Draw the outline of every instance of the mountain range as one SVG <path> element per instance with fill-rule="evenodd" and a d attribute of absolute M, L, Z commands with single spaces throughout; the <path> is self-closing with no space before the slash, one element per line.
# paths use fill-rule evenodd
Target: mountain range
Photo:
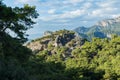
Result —
<path fill-rule="evenodd" d="M 82 26 L 83 27 L 79 27 L 73 30 L 77 33 L 75 34 L 78 34 L 81 38 L 85 38 L 89 40 L 90 40 L 94 37 L 103 38 L 111 38 L 112 33 L 113 34 L 120 35 L 120 16 L 116 18 L 103 20 L 98 22 L 94 25 L 90 27 L 87 27 L 89 28 Z"/>
<path fill-rule="evenodd" d="M 120 35 L 120 17 L 119 17 L 112 19 L 108 19 L 101 21 L 100 21 L 94 25 L 90 27 L 84 27 L 84 26 L 76 28 L 76 29 L 69 31 L 71 30 L 61 30 L 54 32 L 48 31 L 44 32 L 44 36 L 40 38 L 38 38 L 34 40 L 33 40 L 26 45 L 29 48 L 34 52 L 36 53 L 43 50 L 48 50 L 51 54 L 55 52 L 55 51 L 56 50 L 50 48 L 50 47 L 59 47 L 64 46 L 68 48 L 67 52 L 70 53 L 71 53 L 74 48 L 79 47 L 84 44 L 85 41 L 88 40 L 86 41 L 91 41 L 93 37 L 104 38 L 109 38 L 113 37 L 111 36 L 115 34 L 117 35 Z M 51 49 L 49 51 L 49 48 Z"/>

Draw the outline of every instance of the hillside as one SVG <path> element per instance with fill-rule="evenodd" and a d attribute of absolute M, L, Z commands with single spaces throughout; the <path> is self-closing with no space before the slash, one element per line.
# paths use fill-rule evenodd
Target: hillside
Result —
<path fill-rule="evenodd" d="M 43 37 L 41 38 L 36 39 L 26 45 L 28 48 L 32 49 L 33 52 L 36 53 L 40 51 L 46 50 L 50 53 L 48 54 L 54 54 L 58 52 L 57 50 L 60 48 L 65 50 L 65 52 L 63 54 L 64 58 L 66 56 L 70 56 L 73 49 L 77 48 L 75 47 L 80 47 L 84 42 L 84 40 L 83 40 L 76 35 L 75 32 L 66 30 L 59 30 L 61 31 L 51 32 L 49 31 L 45 32 Z"/>
<path fill-rule="evenodd" d="M 92 37 L 107 38 L 111 38 L 112 34 L 120 35 L 120 17 L 116 17 L 118 18 L 108 19 L 100 21 L 94 25 L 88 28 L 84 27 L 79 27 L 73 30 L 76 32 L 81 36 L 79 37 L 85 38 L 89 40 L 93 39 L 92 38 Z"/>
<path fill-rule="evenodd" d="M 77 31 L 81 31 L 80 32 L 79 34 L 73 31 L 66 30 L 62 30 L 54 32 L 48 31 L 45 32 L 43 37 L 35 39 L 27 44 L 26 43 L 27 48 L 31 49 L 32 51 L 32 55 L 30 56 L 30 60 L 23 66 L 25 66 L 28 73 L 31 78 L 30 80 L 34 79 L 37 80 L 120 80 L 120 67 L 119 69 L 120 63 L 120 37 L 116 35 L 112 35 L 115 33 L 117 33 L 117 31 L 110 28 L 110 25 L 114 25 L 114 27 L 119 24 L 119 22 L 113 23 L 111 22 L 108 27 L 108 23 L 106 26 L 103 22 L 99 22 L 99 24 L 97 24 L 89 28 L 81 27 L 76 29 Z M 110 37 L 107 36 L 108 33 L 110 34 Z M 91 39 L 91 41 L 85 40 L 87 39 Z M 111 33 L 109 33 L 111 31 L 115 31 Z M 103 33 L 104 31 L 104 36 L 102 35 Z M 115 27 L 119 28 L 118 26 Z M 106 30 L 110 29 L 109 30 L 109 31 Z M 97 37 L 99 38 L 94 38 Z"/>
<path fill-rule="evenodd" d="M 32 75 L 29 75 L 33 78 L 36 78 L 36 80 L 119 80 L 120 78 L 120 67 L 119 69 L 120 63 L 119 64 L 120 60 L 120 37 L 115 35 L 112 36 L 111 39 L 103 38 L 105 39 L 96 38 L 92 38 L 91 42 L 83 40 L 76 34 L 72 31 L 64 30 L 59 30 L 61 31 L 52 32 L 46 31 L 44 37 L 34 40 L 31 42 L 27 44 L 27 47 L 31 49 L 32 49 L 34 57 L 33 56 L 28 65 L 32 71 L 31 71 Z M 34 73 L 34 76 L 31 76 L 33 75 Z"/>

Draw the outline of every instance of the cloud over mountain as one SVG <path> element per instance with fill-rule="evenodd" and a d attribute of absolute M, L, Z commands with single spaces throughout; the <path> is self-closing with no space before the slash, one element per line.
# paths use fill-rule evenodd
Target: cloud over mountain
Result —
<path fill-rule="evenodd" d="M 39 27 L 40 31 L 44 30 L 48 30 L 51 27 L 57 28 L 55 30 L 59 28 L 57 27 L 63 26 L 62 29 L 64 28 L 68 28 L 69 25 L 69 29 L 73 28 L 80 26 L 90 26 L 94 24 L 98 21 L 103 20 L 101 19 L 111 18 L 115 17 L 120 16 L 120 0 L 10 0 L 4 0 L 6 3 L 12 6 L 20 6 L 24 4 L 26 4 L 35 5 L 39 14 L 40 14 L 39 18 L 37 20 L 38 25 L 43 27 Z M 34 27 L 33 29 L 35 29 Z"/>

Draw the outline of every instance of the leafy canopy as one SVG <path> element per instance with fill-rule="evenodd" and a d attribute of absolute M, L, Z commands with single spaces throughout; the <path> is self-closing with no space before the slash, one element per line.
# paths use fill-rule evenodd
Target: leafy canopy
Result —
<path fill-rule="evenodd" d="M 12 36 L 7 32 L 12 32 L 17 35 L 13 37 L 22 43 L 28 40 L 27 39 L 25 36 L 27 35 L 25 34 L 26 30 L 27 30 L 32 27 L 33 23 L 34 24 L 36 23 L 31 19 L 34 19 L 38 17 L 38 14 L 35 9 L 35 6 L 29 6 L 28 4 L 24 5 L 25 6 L 21 8 L 17 7 L 14 8 L 10 7 L 7 6 L 0 1 L 0 34 L 6 34 Z M 1 38 L 4 39 L 4 37 Z"/>

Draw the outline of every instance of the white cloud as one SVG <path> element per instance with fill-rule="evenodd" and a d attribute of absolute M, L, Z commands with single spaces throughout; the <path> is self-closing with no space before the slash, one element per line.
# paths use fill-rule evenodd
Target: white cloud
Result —
<path fill-rule="evenodd" d="M 59 19 L 62 21 L 65 21 L 60 19 L 67 19 L 68 17 L 68 19 L 77 17 L 82 16 L 85 12 L 85 10 L 81 10 L 77 9 L 79 10 L 69 11 L 68 11 L 62 14 L 50 15 L 51 16 L 40 17 L 39 19 L 44 21 L 48 21 L 52 20 Z"/>
<path fill-rule="evenodd" d="M 54 14 L 56 10 L 55 9 L 51 9 L 49 10 L 48 11 L 49 14 Z"/>
<path fill-rule="evenodd" d="M 91 2 L 86 2 L 88 3 L 84 3 L 83 7 L 84 9 L 91 8 L 92 4 Z"/>
<path fill-rule="evenodd" d="M 104 12 L 100 9 L 92 11 L 92 15 L 95 16 L 101 16 L 99 15 L 103 13 Z"/>
<path fill-rule="evenodd" d="M 75 5 L 84 1 L 85 0 L 66 0 L 62 2 L 65 4 L 70 4 Z"/>
<path fill-rule="evenodd" d="M 110 17 L 111 15 L 116 13 L 117 15 L 118 11 L 118 8 L 110 7 L 104 7 L 106 8 L 101 8 L 95 9 L 88 15 L 90 16 L 91 15 L 93 17 Z"/>
<path fill-rule="evenodd" d="M 39 1 L 37 0 L 15 0 L 16 5 L 17 4 L 21 3 L 22 4 L 33 4 Z"/>
<path fill-rule="evenodd" d="M 85 10 L 78 10 L 80 9 L 72 11 L 68 12 L 70 11 L 63 13 L 65 14 L 60 15 L 60 18 L 74 18 L 80 16 L 82 16 L 85 12 Z"/>
<path fill-rule="evenodd" d="M 119 8 L 120 6 L 119 5 L 120 1 L 118 0 L 112 0 L 114 1 L 108 0 L 44 0 L 46 1 L 40 0 L 15 0 L 19 3 L 23 4 L 27 3 L 34 4 L 39 12 L 40 15 L 38 20 L 37 21 L 39 22 L 41 20 L 45 22 L 49 22 L 56 21 L 58 24 L 59 22 L 65 24 L 66 22 L 73 21 L 80 22 L 77 20 L 81 20 L 80 23 L 83 19 L 84 24 L 85 23 L 87 22 L 85 21 L 90 21 L 86 23 L 88 23 L 91 22 L 91 23 L 99 19 L 103 19 L 106 18 L 119 16 L 120 9 Z M 50 22 L 49 24 L 51 25 Z M 73 24 L 75 24 L 74 22 Z"/>
<path fill-rule="evenodd" d="M 84 1 L 82 0 L 69 0 L 69 2 L 74 3 L 78 3 Z"/>
<path fill-rule="evenodd" d="M 117 8 L 112 7 L 114 8 L 107 7 L 109 8 L 105 8 L 106 12 L 107 14 L 107 12 L 109 13 L 113 12 L 112 13 L 117 11 L 119 9 Z"/>
<path fill-rule="evenodd" d="M 16 2 L 23 3 L 27 3 L 31 0 L 16 0 Z"/>
<path fill-rule="evenodd" d="M 43 16 L 39 17 L 40 20 L 45 21 L 49 21 L 53 20 L 57 18 L 57 15 L 52 15 L 50 16 Z"/>
<path fill-rule="evenodd" d="M 114 3 L 114 1 L 110 1 L 108 2 L 109 1 L 105 2 L 98 3 L 97 2 L 98 6 L 105 8 L 106 7 L 111 7 Z"/>

